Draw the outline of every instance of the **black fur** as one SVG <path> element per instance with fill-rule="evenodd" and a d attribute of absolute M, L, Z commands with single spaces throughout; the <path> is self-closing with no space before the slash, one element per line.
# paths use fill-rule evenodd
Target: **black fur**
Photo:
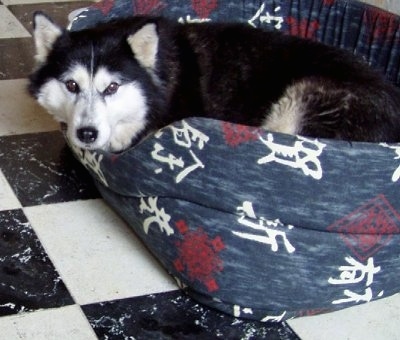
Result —
<path fill-rule="evenodd" d="M 374 142 L 400 142 L 400 91 L 394 86 L 384 81 L 383 77 L 347 52 L 333 48 L 308 40 L 283 35 L 277 32 L 267 32 L 239 24 L 204 23 L 183 25 L 160 18 L 146 17 L 137 17 L 121 20 L 78 32 L 65 32 L 56 42 L 47 62 L 30 77 L 30 93 L 35 96 L 41 85 L 50 77 L 59 77 L 69 64 L 78 61 L 84 64 L 90 63 L 90 46 L 93 46 L 96 57 L 94 67 L 106 65 L 109 70 L 119 72 L 126 77 L 126 81 L 139 80 L 144 87 L 151 106 L 148 130 L 153 130 L 188 116 L 203 116 L 248 125 L 260 126 L 273 104 L 278 101 L 287 87 L 306 80 L 309 85 L 303 98 L 307 109 L 304 115 L 304 125 L 299 133 L 310 136 Z M 126 41 L 127 37 L 148 22 L 156 23 L 160 40 L 155 73 L 161 82 L 156 81 L 136 61 Z"/>

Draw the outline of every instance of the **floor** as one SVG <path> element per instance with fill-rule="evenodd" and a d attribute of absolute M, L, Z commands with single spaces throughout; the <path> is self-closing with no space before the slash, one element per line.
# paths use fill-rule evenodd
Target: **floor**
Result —
<path fill-rule="evenodd" d="M 58 131 L 58 125 L 29 98 L 25 90 L 27 76 L 32 68 L 31 16 L 35 10 L 44 10 L 60 23 L 66 24 L 68 13 L 89 3 L 81 1 L 57 2 L 26 0 L 0 0 L 0 137 L 0 339 L 214 339 L 218 338 L 245 339 L 400 339 L 400 295 L 394 297 L 335 313 L 292 320 L 285 324 L 265 324 L 238 320 L 198 305 L 178 291 L 177 287 L 124 223 L 102 200 L 85 171 L 73 158 Z"/>

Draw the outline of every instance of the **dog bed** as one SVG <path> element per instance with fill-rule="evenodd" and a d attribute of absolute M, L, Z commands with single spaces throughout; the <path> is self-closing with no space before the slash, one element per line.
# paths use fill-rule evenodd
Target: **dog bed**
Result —
<path fill-rule="evenodd" d="M 76 155 L 92 174 L 105 200 L 126 220 L 155 256 L 188 294 L 200 302 L 234 316 L 265 321 L 282 321 L 290 318 L 334 311 L 399 293 L 400 259 L 400 195 L 398 190 L 400 175 L 400 144 L 393 145 L 313 139 L 274 133 L 261 129 L 202 118 L 191 118 L 171 124 L 124 153 L 89 152 L 72 148 Z M 181 21 L 238 21 L 266 29 L 276 29 L 350 50 L 384 73 L 389 81 L 400 85 L 400 17 L 355 1 L 316 0 L 281 1 L 195 0 L 183 2 L 176 0 L 152 0 L 97 2 L 74 19 L 71 29 L 77 30 L 111 18 L 139 14 L 163 15 Z"/>

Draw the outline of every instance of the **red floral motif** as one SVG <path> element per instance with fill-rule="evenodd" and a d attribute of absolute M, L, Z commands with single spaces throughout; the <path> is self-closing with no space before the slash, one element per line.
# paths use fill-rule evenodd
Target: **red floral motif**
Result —
<path fill-rule="evenodd" d="M 259 129 L 243 125 L 234 124 L 226 122 L 222 122 L 222 129 L 226 143 L 231 147 L 235 147 L 241 144 L 246 142 L 258 140 Z"/>
<path fill-rule="evenodd" d="M 115 154 L 112 154 L 110 157 L 111 163 L 116 163 L 119 159 L 119 155 Z"/>
<path fill-rule="evenodd" d="M 334 4 L 336 1 L 337 0 L 323 0 L 323 4 L 326 6 L 330 6 Z"/>
<path fill-rule="evenodd" d="M 320 308 L 318 309 L 314 309 L 299 311 L 296 316 L 296 317 L 313 316 L 330 312 L 333 309 L 325 308 Z"/>
<path fill-rule="evenodd" d="M 399 28 L 399 21 L 396 15 L 393 14 L 378 8 L 371 7 L 369 10 L 365 11 L 363 19 L 364 23 L 369 31 L 369 35 L 374 39 L 388 39 L 392 40 L 396 32 Z"/>
<path fill-rule="evenodd" d="M 132 5 L 133 3 L 133 11 L 135 15 L 143 15 L 154 14 L 159 11 L 164 7 L 164 3 L 162 1 L 158 0 L 133 0 Z"/>
<path fill-rule="evenodd" d="M 181 234 L 185 234 L 188 230 L 188 227 L 185 221 L 183 220 L 179 220 L 181 221 L 177 221 L 175 224 L 178 230 Z"/>
<path fill-rule="evenodd" d="M 218 257 L 218 253 L 224 249 L 224 244 L 222 240 L 218 235 L 215 239 L 210 239 L 203 229 L 199 228 L 194 231 L 190 231 L 185 221 L 181 220 L 175 223 L 176 227 L 183 236 L 183 240 L 178 242 L 177 245 L 179 256 L 174 262 L 174 266 L 177 271 L 182 272 L 186 271 L 191 281 L 197 280 L 204 284 L 209 292 L 215 291 L 219 289 L 219 287 L 213 275 L 223 270 L 223 261 Z"/>
<path fill-rule="evenodd" d="M 111 10 L 114 5 L 114 0 L 104 0 L 97 3 L 95 3 L 91 6 L 101 11 L 104 16 L 108 14 Z"/>
<path fill-rule="evenodd" d="M 314 20 L 310 21 L 308 19 L 304 19 L 300 20 L 300 21 L 293 17 L 289 17 L 286 19 L 289 29 L 289 34 L 305 38 L 314 39 L 315 39 L 316 33 L 320 26 L 320 24 L 318 20 Z"/>
<path fill-rule="evenodd" d="M 209 17 L 211 12 L 217 8 L 218 6 L 218 0 L 192 0 L 192 7 L 195 12 L 198 16 L 198 17 L 203 19 Z"/>
<path fill-rule="evenodd" d="M 400 222 L 400 216 L 394 209 L 383 195 L 379 196 L 363 205 L 363 206 L 351 213 L 347 216 L 328 227 L 328 230 L 339 232 L 344 242 L 352 251 L 356 255 L 358 259 L 363 261 L 377 253 L 380 249 L 390 242 L 392 235 L 400 232 L 399 224 Z"/>

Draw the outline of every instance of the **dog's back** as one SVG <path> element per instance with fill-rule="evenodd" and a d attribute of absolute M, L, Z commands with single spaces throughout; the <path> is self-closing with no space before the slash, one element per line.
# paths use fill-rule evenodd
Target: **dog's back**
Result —
<path fill-rule="evenodd" d="M 347 52 L 311 41 L 283 35 L 277 32 L 264 32 L 244 25 L 218 24 L 194 24 L 180 27 L 177 34 L 178 58 L 180 64 L 185 65 L 176 89 L 176 109 L 173 113 L 184 111 L 180 107 L 196 103 L 197 107 L 189 107 L 189 112 L 244 124 L 263 125 L 269 129 L 286 133 L 351 140 L 384 141 L 400 141 L 400 90 L 389 84 L 376 72 Z M 174 40 L 161 38 L 160 43 Z M 185 91 L 189 92 L 185 96 L 181 96 Z"/>
<path fill-rule="evenodd" d="M 30 91 L 58 120 L 67 124 L 70 139 L 80 147 L 119 151 L 139 140 L 149 132 L 189 116 L 203 116 L 248 125 L 261 126 L 278 132 L 339 139 L 378 142 L 398 142 L 400 138 L 400 91 L 349 53 L 314 42 L 271 32 L 261 31 L 242 24 L 179 24 L 162 18 L 138 17 L 117 21 L 79 32 L 65 32 L 45 16 L 39 14 L 36 18 L 35 39 L 39 66 L 30 79 Z"/>

